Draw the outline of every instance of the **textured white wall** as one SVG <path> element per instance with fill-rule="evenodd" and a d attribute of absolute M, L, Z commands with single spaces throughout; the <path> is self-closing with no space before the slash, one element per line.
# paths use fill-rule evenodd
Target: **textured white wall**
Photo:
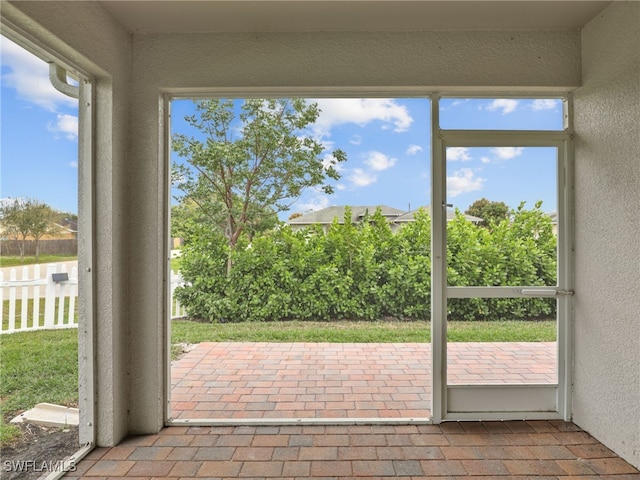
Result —
<path fill-rule="evenodd" d="M 116 445 L 128 432 L 128 404 L 129 396 L 127 324 L 128 309 L 126 300 L 128 259 L 126 250 L 127 234 L 126 222 L 128 207 L 125 176 L 128 163 L 128 141 L 130 66 L 130 36 L 99 4 L 91 2 L 22 2 L 2 3 L 2 16 L 33 39 L 36 44 L 43 45 L 74 65 L 95 76 L 94 89 L 97 101 L 94 107 L 97 136 L 92 139 L 95 148 L 94 181 L 93 193 L 95 197 L 94 225 L 87 225 L 81 216 L 80 234 L 82 244 L 93 227 L 96 233 L 93 276 L 95 305 L 95 353 L 97 374 L 95 380 L 97 399 L 95 410 L 96 438 L 98 445 Z M 90 375 L 85 375 L 85 360 L 80 358 L 81 398 L 86 389 L 85 381 L 93 381 Z M 86 426 L 85 405 L 81 402 L 82 427 Z"/>
<path fill-rule="evenodd" d="M 163 212 L 167 186 L 164 143 L 159 122 L 162 92 L 217 91 L 232 90 L 238 95 L 254 92 L 304 92 L 308 94 L 352 92 L 363 95 L 378 91 L 399 95 L 442 88 L 446 90 L 541 91 L 563 92 L 580 85 L 580 36 L 578 31 L 526 31 L 324 33 L 212 34 L 133 35 L 131 160 L 128 171 L 130 210 L 129 239 L 131 264 L 129 312 L 133 320 L 129 328 L 131 346 L 130 360 L 136 369 L 131 378 L 130 429 L 138 433 L 154 431 L 161 420 L 163 371 L 162 326 L 162 266 L 165 259 Z"/>
<path fill-rule="evenodd" d="M 240 89 L 274 87 L 338 88 L 342 87 L 421 88 L 455 87 L 480 89 L 502 87 L 532 87 L 537 89 L 577 87 L 580 83 L 580 37 L 578 31 L 526 31 L 399 32 L 319 32 L 295 33 L 134 35 L 135 87 L 202 89 L 227 87 Z"/>
<path fill-rule="evenodd" d="M 640 2 L 619 2 L 610 7 L 583 29 L 583 88 L 579 89 L 575 98 L 575 123 L 576 131 L 575 154 L 575 263 L 574 384 L 573 405 L 574 421 L 634 465 L 640 467 L 640 245 L 640 95 Z"/>
<path fill-rule="evenodd" d="M 549 31 L 369 33 L 326 33 L 133 36 L 133 41 L 98 4 L 87 2 L 16 2 L 14 9 L 32 18 L 22 19 L 26 31 L 33 32 L 97 76 L 98 97 L 96 187 L 97 266 L 96 270 L 98 337 L 98 442 L 103 445 L 116 444 L 125 433 L 155 432 L 162 426 L 163 324 L 164 207 L 167 177 L 159 117 L 162 91 L 231 90 L 238 92 L 295 91 L 338 93 L 349 91 L 365 94 L 378 91 L 400 95 L 429 90 L 562 91 L 581 85 L 580 36 L 577 32 Z M 576 421 L 626 458 L 638 464 L 639 396 L 638 270 L 638 152 L 638 3 L 627 2 L 613 6 L 584 30 L 584 85 L 576 99 L 577 151 L 576 172 L 576 299 L 574 412 Z"/>

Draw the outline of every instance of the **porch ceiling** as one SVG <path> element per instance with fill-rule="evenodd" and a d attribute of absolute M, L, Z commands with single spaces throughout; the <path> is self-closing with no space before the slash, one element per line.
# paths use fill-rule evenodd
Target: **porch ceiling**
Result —
<path fill-rule="evenodd" d="M 371 0 L 294 0 L 274 1 L 270 0 L 140 1 L 101 0 L 102 4 L 132 33 L 183 33 L 303 31 L 393 31 L 447 29 L 550 29 L 581 28 L 609 5 L 612 1 L 497 1 Z"/>

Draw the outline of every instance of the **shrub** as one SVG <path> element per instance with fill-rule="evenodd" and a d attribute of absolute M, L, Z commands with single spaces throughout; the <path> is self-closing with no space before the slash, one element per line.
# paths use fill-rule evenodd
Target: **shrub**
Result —
<path fill-rule="evenodd" d="M 312 320 L 398 318 L 425 319 L 430 317 L 431 272 L 430 218 L 427 212 L 418 212 L 414 220 L 393 234 L 387 221 L 378 210 L 356 225 L 351 222 L 351 212 L 347 209 L 342 223 L 335 220 L 326 233 L 319 226 L 295 232 L 286 224 L 260 235 L 230 253 L 225 240 L 220 234 L 201 225 L 193 228 L 183 251 L 181 271 L 187 285 L 178 289 L 176 294 L 191 316 L 217 322 L 236 321 L 270 321 L 290 319 Z M 450 286 L 489 286 L 554 285 L 556 272 L 556 240 L 551 228 L 551 222 L 537 204 L 533 210 L 525 210 L 523 204 L 508 218 L 488 229 L 475 226 L 459 213 L 448 225 L 447 235 L 448 282 Z M 529 319 L 550 316 L 555 308 L 554 299 L 475 299 L 449 299 L 447 307 L 450 320 L 486 320 Z M 228 275 L 225 271 L 230 258 L 233 267 Z"/>

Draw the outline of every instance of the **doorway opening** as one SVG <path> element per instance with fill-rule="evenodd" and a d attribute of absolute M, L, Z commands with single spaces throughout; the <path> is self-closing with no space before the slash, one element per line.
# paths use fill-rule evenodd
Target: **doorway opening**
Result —
<path fill-rule="evenodd" d="M 466 354 L 455 354 L 457 347 L 473 345 L 474 358 L 492 358 L 472 372 L 483 387 L 514 383 L 495 363 L 505 359 L 499 348 L 521 344 L 515 355 L 544 344 L 546 351 L 530 353 L 532 369 L 520 375 L 521 383 L 557 392 L 566 381 L 567 302 L 559 297 L 571 285 L 567 273 L 566 185 L 570 184 L 567 105 L 562 98 L 441 98 L 436 95 L 427 98 L 357 99 L 304 98 L 320 111 L 290 139 L 277 130 L 286 116 L 278 99 L 252 99 L 253 111 L 242 110 L 248 99 L 166 97 L 171 119 L 166 141 L 171 142 L 171 223 L 172 267 L 180 284 L 171 289 L 172 319 L 168 319 L 168 334 L 167 423 L 172 424 L 327 422 L 425 422 L 461 418 L 484 418 L 488 409 L 460 401 L 459 389 L 471 385 Z M 287 144 L 313 152 L 329 189 L 320 182 L 303 192 L 291 209 L 270 211 L 273 223 L 264 223 L 264 207 L 238 200 L 250 189 L 224 183 L 244 168 L 244 177 L 264 159 L 256 152 L 266 144 L 274 149 Z M 269 174 L 254 173 L 258 184 L 269 187 L 259 200 L 278 190 L 279 177 L 290 170 L 272 162 Z M 562 397 L 550 410 L 542 397 L 534 415 L 555 417 L 564 409 Z M 409 332 L 384 341 L 372 333 L 379 325 Z M 354 337 L 345 337 L 344 319 L 366 327 Z M 240 217 L 247 222 L 232 249 L 228 247 Z M 499 403 L 488 411 L 509 417 L 515 409 Z M 545 270 L 539 278 L 525 278 L 520 270 Z M 541 361 L 549 371 L 538 376 Z M 224 159 L 235 159 L 231 170 Z M 540 246 L 534 253 L 527 241 Z M 527 255 L 522 263 L 514 255 Z"/>
<path fill-rule="evenodd" d="M 430 230 L 429 209 L 430 107 L 427 98 L 310 98 L 294 99 L 171 100 L 171 136 L 173 143 L 173 177 L 172 236 L 186 235 L 179 259 L 185 286 L 177 289 L 177 298 L 200 323 L 172 321 L 172 344 L 192 344 L 190 338 L 207 339 L 171 363 L 170 421 L 186 419 L 235 420 L 330 420 L 428 418 L 430 394 L 429 361 Z M 242 220 L 247 221 L 236 244 L 233 235 Z M 205 121 L 216 123 L 207 131 Z"/>
<path fill-rule="evenodd" d="M 570 320 L 571 285 L 568 248 L 570 235 L 566 214 L 570 206 L 571 173 L 568 102 L 560 98 L 534 99 L 458 99 L 442 99 L 440 110 L 442 128 L 437 150 L 442 160 L 439 175 L 446 188 L 440 191 L 443 205 L 454 206 L 465 194 L 464 189 L 485 191 L 488 195 L 473 203 L 466 212 L 481 218 L 474 227 L 459 216 L 441 231 L 438 246 L 444 260 L 439 266 L 442 303 L 435 314 L 441 319 L 439 337 L 443 340 L 441 380 L 439 384 L 440 419 L 564 418 L 569 410 L 565 391 L 568 359 L 567 326 Z M 458 322 L 469 322 L 467 326 L 485 340 L 481 343 L 460 343 L 458 334 L 452 327 Z M 464 115 L 457 122 L 451 118 L 451 109 L 482 111 L 474 122 Z M 511 332 L 505 337 L 502 330 L 503 325 L 510 325 Z M 488 112 L 500 110 L 502 115 L 494 119 Z M 505 122 L 519 108 L 523 114 Z M 546 117 L 544 130 L 540 130 L 541 117 Z"/>

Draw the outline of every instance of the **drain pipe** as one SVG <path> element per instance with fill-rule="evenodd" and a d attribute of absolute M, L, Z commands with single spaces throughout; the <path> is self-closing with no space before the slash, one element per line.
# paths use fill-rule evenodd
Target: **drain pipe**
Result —
<path fill-rule="evenodd" d="M 54 88 L 64 94 L 73 98 L 79 98 L 79 87 L 72 85 L 67 82 L 67 71 L 62 67 L 52 62 L 53 63 L 49 63 L 49 79 Z"/>

